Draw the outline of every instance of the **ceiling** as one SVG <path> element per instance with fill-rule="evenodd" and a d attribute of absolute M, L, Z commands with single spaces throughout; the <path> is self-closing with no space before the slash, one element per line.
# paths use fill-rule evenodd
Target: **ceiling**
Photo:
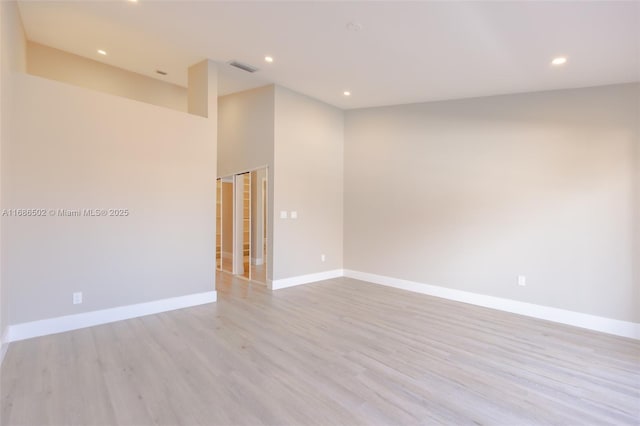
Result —
<path fill-rule="evenodd" d="M 220 94 L 226 94 L 272 83 L 276 83 L 344 109 L 609 84 L 640 80 L 640 2 L 400 2 L 396 1 L 376 2 L 243 2 L 128 0 L 105 1 L 19 1 L 19 7 L 28 39 L 43 44 L 186 87 L 188 66 L 208 58 L 221 63 Z M 261 70 L 251 75 L 225 64 L 232 59 L 257 66 Z M 566 56 L 569 62 L 559 67 L 549 65 L 556 56 Z M 271 65 L 263 60 L 266 54 L 275 58 Z M 169 74 L 163 78 L 154 72 L 159 68 Z M 108 56 L 97 55 L 97 49 L 107 50 Z M 353 93 L 348 97 L 343 95 L 344 90 Z"/>

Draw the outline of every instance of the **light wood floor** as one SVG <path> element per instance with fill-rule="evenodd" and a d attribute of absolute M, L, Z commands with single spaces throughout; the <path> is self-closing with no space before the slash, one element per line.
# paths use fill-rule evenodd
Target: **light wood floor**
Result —
<path fill-rule="evenodd" d="M 640 424 L 640 342 L 369 284 L 349 279 L 338 279 L 270 292 L 264 286 L 226 278 L 219 281 L 218 303 L 14 343 L 10 347 L 1 371 L 2 425 L 142 425 L 159 424 L 182 425 L 310 425 L 489 424 L 512 425 L 539 424 Z"/>
<path fill-rule="evenodd" d="M 267 282 L 266 273 L 266 264 L 258 265 L 254 265 L 249 263 L 249 259 L 245 257 L 244 267 L 244 271 L 250 271 L 250 280 L 264 284 L 265 286 Z M 219 273 L 225 270 L 227 274 L 231 274 L 232 268 L 233 267 L 231 259 L 225 258 L 222 262 L 222 271 L 216 271 Z M 245 278 L 249 279 L 249 276 L 245 274 Z"/>
<path fill-rule="evenodd" d="M 266 274 L 266 266 L 267 265 L 264 264 L 260 265 L 251 265 L 251 280 L 254 281 L 261 283 L 264 285 L 268 284 L 267 283 Z"/>

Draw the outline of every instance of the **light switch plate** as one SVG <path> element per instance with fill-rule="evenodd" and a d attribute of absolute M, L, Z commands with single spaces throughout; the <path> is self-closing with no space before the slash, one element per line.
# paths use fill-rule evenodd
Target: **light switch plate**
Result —
<path fill-rule="evenodd" d="M 298 217 L 297 211 L 291 211 L 290 216 L 291 219 L 297 219 Z"/>
<path fill-rule="evenodd" d="M 280 218 L 283 219 L 287 219 L 288 216 L 287 211 L 280 211 Z"/>

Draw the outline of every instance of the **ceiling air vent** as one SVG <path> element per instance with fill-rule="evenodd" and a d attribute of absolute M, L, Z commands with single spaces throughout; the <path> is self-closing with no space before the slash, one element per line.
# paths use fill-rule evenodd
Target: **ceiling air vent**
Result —
<path fill-rule="evenodd" d="M 259 70 L 259 69 L 250 65 L 246 64 L 236 61 L 230 61 L 229 64 L 230 65 L 237 68 L 250 73 L 253 73 Z"/>

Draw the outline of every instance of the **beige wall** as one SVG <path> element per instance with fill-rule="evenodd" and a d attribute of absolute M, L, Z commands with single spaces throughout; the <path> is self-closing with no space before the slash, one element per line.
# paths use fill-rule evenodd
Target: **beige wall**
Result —
<path fill-rule="evenodd" d="M 218 119 L 219 123 L 218 164 L 218 176 L 230 176 L 237 173 L 273 165 L 274 111 L 274 86 L 271 85 L 255 89 L 220 97 L 218 102 L 219 110 Z"/>
<path fill-rule="evenodd" d="M 107 64 L 36 43 L 30 41 L 27 46 L 27 73 L 103 92 L 181 111 L 187 111 L 187 89 L 176 85 L 111 66 Z"/>
<path fill-rule="evenodd" d="M 5 250 L 5 282 L 10 291 L 9 324 L 17 323 L 215 290 L 215 219 L 216 133 L 215 121 L 28 75 L 20 75 L 15 81 L 15 137 L 3 146 L 3 200 L 5 208 L 34 208 L 41 209 L 124 208 L 130 211 L 129 217 L 55 217 L 6 219 Z M 84 292 L 84 304 L 72 305 L 73 291 Z"/>
<path fill-rule="evenodd" d="M 6 27 L 4 21 L 6 12 L 4 3 L 0 3 L 0 188 L 2 184 L 1 179 L 1 169 L 2 158 L 1 154 L 2 148 L 2 142 L 4 138 L 4 125 L 3 125 L 5 109 L 4 105 L 5 99 L 3 90 L 5 75 L 5 61 L 4 56 L 5 48 L 4 44 L 5 38 L 4 33 Z M 4 289 L 2 277 L 3 272 L 2 263 L 2 224 L 0 218 L 0 363 L 3 361 L 7 346 L 4 342 L 5 335 L 6 313 L 5 304 L 6 306 L 6 299 L 4 295 Z M 2 205 L 2 191 L 0 190 L 0 209 Z"/>
<path fill-rule="evenodd" d="M 0 207 L 5 208 L 4 190 L 6 183 L 4 176 L 4 172 L 8 159 L 5 155 L 5 149 L 11 138 L 12 128 L 15 123 L 12 106 L 14 78 L 14 74 L 26 72 L 26 41 L 16 3 L 12 1 L 1 1 L 0 6 Z M 8 289 L 4 256 L 7 251 L 5 241 L 6 222 L 3 217 L 0 222 L 0 335 L 4 340 L 4 335 L 8 322 Z M 3 341 L 0 353 L 0 360 L 7 346 Z"/>
<path fill-rule="evenodd" d="M 267 165 L 269 186 L 268 263 L 268 279 L 275 280 L 342 268 L 342 183 L 343 111 L 279 86 L 265 87 L 222 97 L 219 101 L 219 131 L 218 172 L 221 177 Z M 279 220 L 279 210 L 298 211 L 298 220 Z M 326 262 L 321 262 L 321 253 L 326 255 Z"/>
<path fill-rule="evenodd" d="M 269 191 L 268 205 L 273 207 L 273 169 L 274 147 L 274 97 L 275 89 L 272 85 L 221 97 L 218 101 L 218 176 L 223 177 L 266 166 L 268 167 Z M 268 219 L 268 227 L 269 253 L 272 253 L 273 231 L 273 213 Z M 273 270 L 272 256 L 268 256 L 267 279 L 271 279 Z"/>
<path fill-rule="evenodd" d="M 346 112 L 345 175 L 345 268 L 640 323 L 640 302 L 638 221 L 640 217 L 638 181 L 639 157 L 639 84 L 612 86 L 357 110 Z M 517 286 L 517 275 L 527 276 L 527 287 Z"/>
<path fill-rule="evenodd" d="M 274 271 L 273 279 L 281 279 L 342 268 L 343 250 L 343 164 L 344 114 L 341 110 L 284 88 L 277 86 L 275 95 L 274 201 L 272 210 L 275 215 L 273 247 Z M 298 219 L 279 219 L 280 210 L 297 211 Z M 321 262 L 321 254 L 326 254 L 326 262 Z"/>
<path fill-rule="evenodd" d="M 635 147 L 635 176 L 634 180 L 635 184 L 635 198 L 633 226 L 635 227 L 634 249 L 632 261 L 633 265 L 633 273 L 634 293 L 632 297 L 636 301 L 640 300 L 640 141 L 636 140 Z M 640 108 L 639 106 L 636 111 L 636 130 L 635 128 L 636 135 L 640 135 Z M 639 140 L 640 136 L 636 136 Z"/>

